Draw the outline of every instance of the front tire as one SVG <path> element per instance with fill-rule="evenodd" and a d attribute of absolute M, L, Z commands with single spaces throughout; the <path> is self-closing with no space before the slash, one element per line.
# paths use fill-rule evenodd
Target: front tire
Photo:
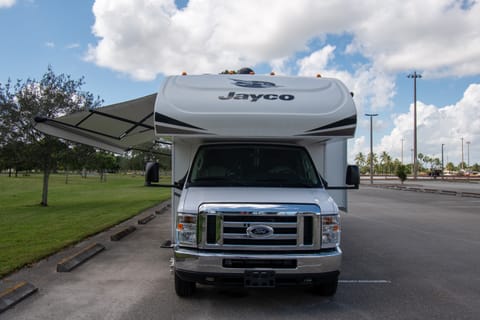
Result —
<path fill-rule="evenodd" d="M 175 273 L 175 289 L 177 296 L 182 297 L 189 297 L 193 295 L 195 291 L 196 287 L 196 283 L 194 282 L 183 280 Z"/>

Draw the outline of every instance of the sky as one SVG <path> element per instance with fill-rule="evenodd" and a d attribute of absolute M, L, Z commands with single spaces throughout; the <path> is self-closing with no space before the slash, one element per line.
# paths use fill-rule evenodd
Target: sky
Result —
<path fill-rule="evenodd" d="M 257 74 L 267 74 L 273 71 L 278 75 L 335 77 L 343 81 L 353 93 L 358 113 L 358 124 L 355 137 L 349 140 L 349 161 L 353 162 L 355 155 L 362 151 L 366 156 L 370 149 L 370 119 L 365 113 L 378 113 L 373 119 L 373 148 L 375 153 L 388 152 L 391 156 L 407 163 L 412 162 L 413 134 L 413 79 L 406 77 L 416 71 L 421 77 L 417 79 L 417 153 L 440 158 L 443 143 L 444 161 L 458 164 L 462 159 L 467 163 L 480 163 L 480 18 L 480 3 L 473 0 L 383 0 L 337 0 L 244 0 L 240 1 L 210 0 L 75 0 L 0 0 L 0 84 L 12 80 L 40 79 L 50 65 L 57 74 L 69 74 L 75 79 L 85 77 L 84 89 L 103 99 L 105 106 L 157 92 L 163 78 L 168 75 L 214 73 L 251 66 Z"/>

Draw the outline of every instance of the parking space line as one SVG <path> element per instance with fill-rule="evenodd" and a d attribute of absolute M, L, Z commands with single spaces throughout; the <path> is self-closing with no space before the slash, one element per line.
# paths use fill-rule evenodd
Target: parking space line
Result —
<path fill-rule="evenodd" d="M 343 283 L 352 284 L 350 283 L 357 284 L 389 284 L 392 282 L 389 280 L 340 280 L 337 282 L 342 283 Z"/>

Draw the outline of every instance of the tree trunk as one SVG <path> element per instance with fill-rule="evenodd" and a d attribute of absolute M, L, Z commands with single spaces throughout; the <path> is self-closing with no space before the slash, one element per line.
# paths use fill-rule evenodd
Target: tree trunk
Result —
<path fill-rule="evenodd" d="M 45 206 L 44 207 L 48 206 L 48 187 L 49 183 L 50 167 L 50 159 L 45 159 L 44 171 L 43 182 L 42 199 L 41 206 Z"/>

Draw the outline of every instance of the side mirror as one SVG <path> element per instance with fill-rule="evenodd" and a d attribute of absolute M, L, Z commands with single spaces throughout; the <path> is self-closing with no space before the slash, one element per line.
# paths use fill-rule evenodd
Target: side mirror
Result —
<path fill-rule="evenodd" d="M 150 186 L 152 182 L 159 182 L 159 163 L 157 162 L 148 162 L 146 163 L 145 172 L 145 186 Z"/>
<path fill-rule="evenodd" d="M 357 189 L 359 188 L 360 180 L 360 174 L 359 167 L 355 165 L 349 165 L 347 166 L 346 179 L 346 185 L 352 185 Z"/>

